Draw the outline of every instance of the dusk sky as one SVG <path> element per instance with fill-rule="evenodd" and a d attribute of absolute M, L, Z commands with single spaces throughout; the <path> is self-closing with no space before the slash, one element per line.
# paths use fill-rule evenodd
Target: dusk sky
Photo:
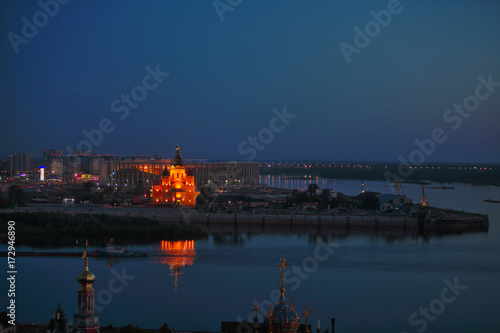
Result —
<path fill-rule="evenodd" d="M 378 1 L 283 1 L 227 0 L 215 1 L 67 1 L 43 0 L 50 15 L 45 13 L 38 1 L 1 0 L 0 7 L 2 44 L 0 50 L 1 158 L 17 152 L 31 153 L 40 158 L 44 149 L 86 148 L 84 132 L 93 133 L 92 151 L 100 154 L 173 156 L 178 140 L 183 158 L 219 160 L 328 160 L 397 161 L 400 155 L 408 159 L 412 151 L 434 148 L 425 155 L 425 162 L 500 162 L 500 1 L 434 1 L 430 0 Z M 429 144 L 435 129 L 440 142 Z M 428 145 L 419 149 L 414 140 L 425 141 Z M 465 103 L 460 112 L 452 106 Z M 108 133 L 96 132 L 100 125 Z"/>

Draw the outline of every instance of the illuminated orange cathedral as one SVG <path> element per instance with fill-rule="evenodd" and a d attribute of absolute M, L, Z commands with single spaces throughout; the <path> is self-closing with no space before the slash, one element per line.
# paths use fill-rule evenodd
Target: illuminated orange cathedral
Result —
<path fill-rule="evenodd" d="M 177 145 L 176 150 L 176 154 L 172 162 L 171 166 L 167 166 L 163 172 L 161 182 L 159 185 L 154 185 L 152 193 L 152 203 L 158 205 L 195 206 L 195 200 L 199 192 L 196 191 L 194 176 L 190 174 L 189 167 L 184 166 L 179 153 L 179 148 Z"/>

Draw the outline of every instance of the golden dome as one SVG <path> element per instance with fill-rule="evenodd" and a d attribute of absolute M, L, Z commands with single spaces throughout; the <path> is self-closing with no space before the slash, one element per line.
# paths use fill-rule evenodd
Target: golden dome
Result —
<path fill-rule="evenodd" d="M 93 290 L 92 288 L 92 284 L 95 280 L 95 275 L 91 272 L 89 271 L 88 266 L 88 258 L 85 258 L 85 267 L 83 271 L 78 275 L 77 279 L 78 283 L 82 286 L 82 288 Z"/>

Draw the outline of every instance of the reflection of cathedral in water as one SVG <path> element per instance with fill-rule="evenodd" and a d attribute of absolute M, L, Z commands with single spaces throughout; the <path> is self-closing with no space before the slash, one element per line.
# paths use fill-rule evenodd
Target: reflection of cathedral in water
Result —
<path fill-rule="evenodd" d="M 194 240 L 187 240 L 183 241 L 161 241 L 161 253 L 153 258 L 153 263 L 160 263 L 168 265 L 171 272 L 171 276 L 174 276 L 174 283 L 175 291 L 177 294 L 179 281 L 179 277 L 183 274 L 182 270 L 187 268 L 193 265 L 195 257 L 195 244 Z"/>

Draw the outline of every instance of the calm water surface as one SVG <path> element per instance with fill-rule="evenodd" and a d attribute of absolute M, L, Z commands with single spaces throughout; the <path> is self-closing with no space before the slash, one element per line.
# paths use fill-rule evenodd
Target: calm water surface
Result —
<path fill-rule="evenodd" d="M 411 230 L 385 230 L 371 231 L 339 228 L 318 230 L 316 226 L 306 231 L 267 228 L 223 227 L 212 226 L 210 238 L 192 243 L 162 243 L 130 248 L 149 252 L 149 257 L 117 260 L 91 258 L 88 265 L 97 278 L 95 283 L 101 326 L 134 323 L 142 327 L 157 328 L 164 322 L 177 329 L 219 331 L 221 320 L 232 321 L 249 317 L 256 298 L 261 302 L 272 299 L 272 291 L 279 285 L 279 272 L 276 266 L 283 250 L 288 263 L 287 295 L 292 296 L 297 312 L 301 315 L 307 302 L 312 310 L 311 321 L 321 320 L 321 331 L 330 329 L 330 318 L 336 318 L 336 332 L 414 332 L 425 327 L 425 332 L 499 332 L 497 316 L 500 294 L 500 204 L 484 203 L 486 198 L 499 199 L 499 187 L 453 184 L 454 190 L 426 189 L 426 199 L 434 206 L 484 213 L 490 215 L 490 227 L 488 232 L 422 236 Z M 47 322 L 59 301 L 71 321 L 76 310 L 78 284 L 75 277 L 83 270 L 83 260 L 78 258 L 40 258 L 18 257 L 17 289 L 18 319 L 24 322 Z M 452 285 L 455 280 L 466 288 L 448 304 L 439 301 L 447 279 Z M 335 190 L 350 194 L 359 193 L 360 181 L 335 181 Z M 416 202 L 422 199 L 419 185 L 405 185 L 405 193 Z M 365 190 L 391 192 L 384 182 L 365 182 Z M 113 283 L 115 293 L 110 292 L 109 283 L 122 271 L 131 279 Z M 428 319 L 419 314 L 419 308 L 433 306 L 435 315 L 430 312 Z M 411 325 L 408 318 L 414 313 L 415 324 Z M 8 290 L 4 279 L 1 284 L 2 290 Z M 330 249 L 330 254 L 318 240 Z M 454 293 L 444 293 L 450 299 Z M 2 307 L 7 305 L 3 297 Z"/>

